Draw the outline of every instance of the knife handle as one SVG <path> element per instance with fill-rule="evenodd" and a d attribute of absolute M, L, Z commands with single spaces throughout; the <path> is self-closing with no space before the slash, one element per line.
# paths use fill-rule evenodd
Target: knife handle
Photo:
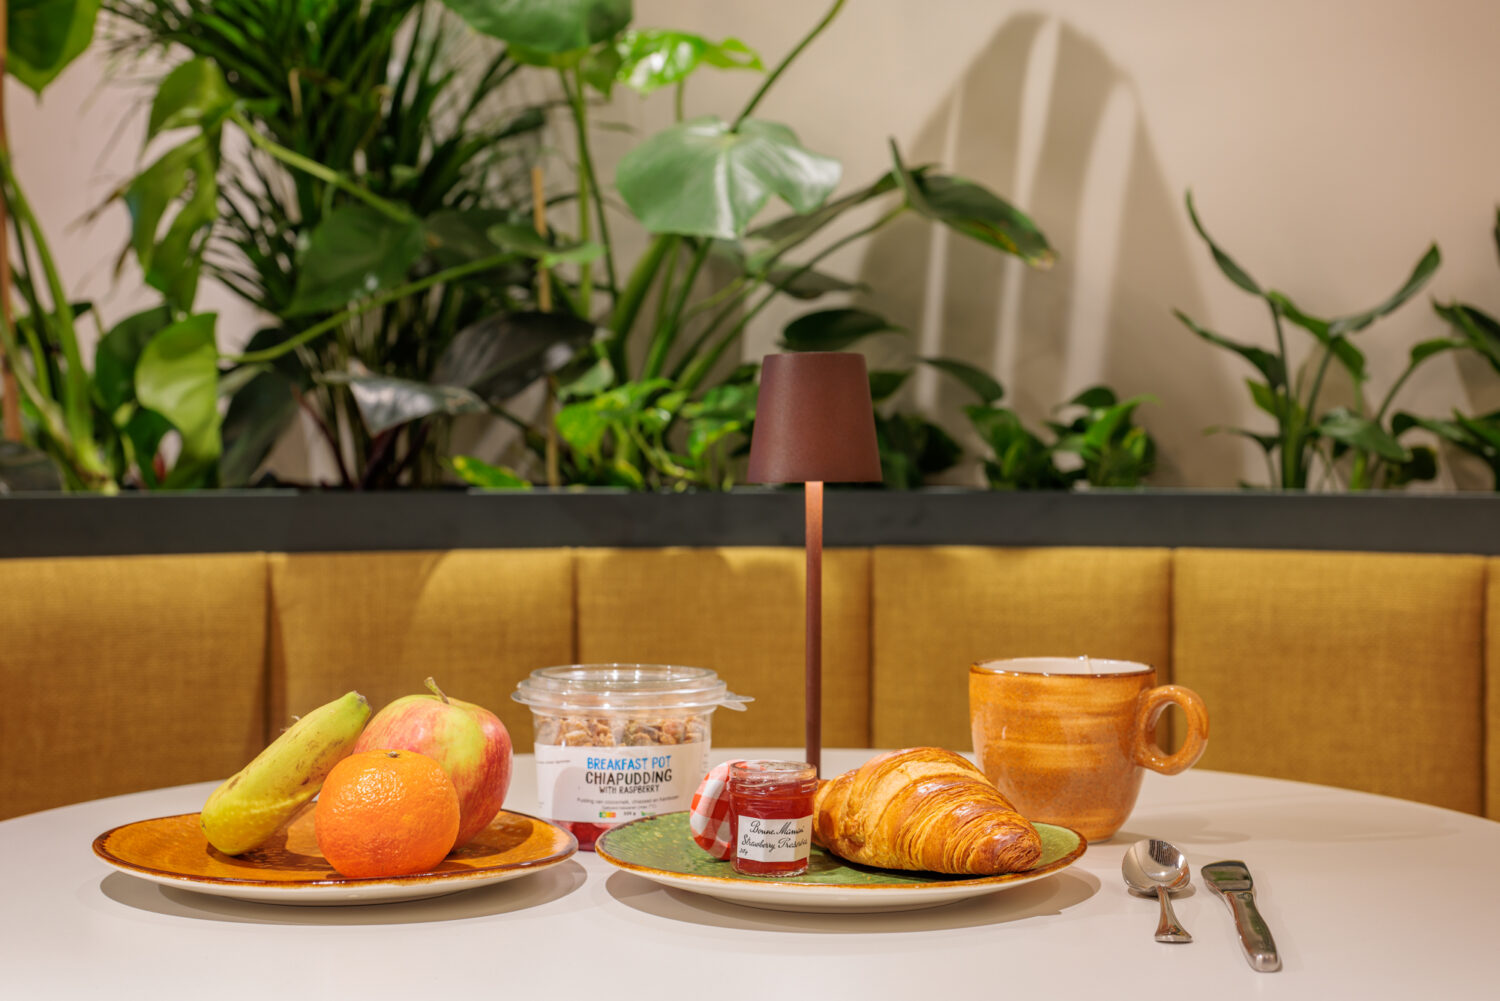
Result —
<path fill-rule="evenodd" d="M 1281 961 L 1271 934 L 1255 903 L 1253 891 L 1226 891 L 1224 895 L 1231 907 L 1240 941 L 1247 960 L 1252 968 L 1261 972 L 1271 972 L 1281 969 Z"/>

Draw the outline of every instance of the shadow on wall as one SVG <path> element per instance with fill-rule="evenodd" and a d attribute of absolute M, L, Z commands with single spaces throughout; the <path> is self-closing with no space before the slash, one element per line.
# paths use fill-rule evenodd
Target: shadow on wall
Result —
<path fill-rule="evenodd" d="M 1059 253 L 1053 269 L 1039 273 L 966 237 L 907 216 L 873 238 L 859 279 L 880 293 L 869 306 L 915 332 L 918 353 L 958 358 L 994 373 L 1006 388 L 1006 402 L 1034 427 L 1058 405 L 1088 386 L 1105 383 L 1125 397 L 1148 392 L 1157 399 L 1137 412 L 1160 445 L 1155 485 L 1229 486 L 1242 477 L 1241 446 L 1225 438 L 1204 438 L 1203 428 L 1231 420 L 1224 405 L 1240 388 L 1170 312 L 1175 306 L 1194 316 L 1208 312 L 1193 277 L 1193 257 L 1205 251 L 1192 241 L 1180 193 L 1170 189 L 1155 154 L 1133 84 L 1094 41 L 1051 16 L 1023 13 L 1005 23 L 914 138 L 900 137 L 908 163 L 935 163 L 992 188 L 1032 215 Z M 916 406 L 950 430 L 967 429 L 968 393 L 934 371 L 923 371 L 904 392 L 903 404 Z M 960 472 L 965 482 L 979 482 L 973 465 Z M 976 437 L 963 436 L 971 455 L 980 447 Z"/>

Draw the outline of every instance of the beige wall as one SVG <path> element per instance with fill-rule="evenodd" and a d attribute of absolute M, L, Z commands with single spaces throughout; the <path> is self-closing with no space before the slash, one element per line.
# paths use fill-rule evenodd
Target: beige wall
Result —
<path fill-rule="evenodd" d="M 830 259 L 830 269 L 872 285 L 865 302 L 908 325 L 912 334 L 871 347 L 880 365 L 916 350 L 959 357 L 994 371 L 1029 418 L 1095 381 L 1159 398 L 1142 413 L 1164 448 L 1161 483 L 1219 487 L 1265 476 L 1259 459 L 1234 438 L 1202 436 L 1210 424 L 1263 424 L 1246 402 L 1247 365 L 1196 340 L 1170 316 L 1174 306 L 1228 335 L 1271 345 L 1266 311 L 1219 276 L 1188 224 L 1181 196 L 1191 186 L 1207 226 L 1253 274 L 1320 314 L 1366 309 L 1395 289 L 1431 240 L 1441 244 L 1446 262 L 1428 291 L 1438 300 L 1463 299 L 1500 313 L 1500 267 L 1489 233 L 1500 190 L 1500 133 L 1490 121 L 1500 70 L 1489 49 L 1500 34 L 1500 6 L 1480 0 L 1301 0 L 1234 4 L 1201 0 L 1054 0 L 1042 7 L 983 0 L 855 0 L 762 105 L 760 116 L 790 123 L 807 146 L 843 160 L 846 186 L 862 185 L 886 168 L 885 137 L 895 136 L 912 161 L 936 161 L 994 187 L 1032 213 L 1062 255 L 1051 273 L 1031 273 L 969 241 L 907 221 Z M 20 172 L 54 231 L 76 220 L 123 176 L 136 151 L 142 88 L 99 88 L 100 60 L 70 70 L 39 110 L 11 86 L 12 125 Z M 774 62 L 817 17 L 822 5 L 800 0 L 637 0 L 637 23 L 741 37 Z M 1480 365 L 1435 359 L 1410 383 L 1397 404 L 1427 413 L 1500 408 L 1500 381 Z M 79 289 L 124 307 L 129 289 L 108 290 L 125 223 L 119 209 L 59 239 Z M 1411 344 L 1443 332 L 1423 300 L 1361 335 L 1378 394 L 1390 386 Z M 756 82 L 746 74 L 705 73 L 692 82 L 687 112 L 733 115 Z M 670 121 L 670 101 L 624 95 L 605 116 L 649 130 Z M 960 396 L 926 376 L 907 389 L 908 400 L 954 421 Z M 767 310 L 749 332 L 746 355 L 765 353 L 798 306 Z M 247 337 L 249 319 L 238 309 L 222 323 L 226 345 Z M 624 137 L 603 143 L 607 163 L 630 145 Z M 1460 469 L 1460 485 L 1485 485 Z"/>

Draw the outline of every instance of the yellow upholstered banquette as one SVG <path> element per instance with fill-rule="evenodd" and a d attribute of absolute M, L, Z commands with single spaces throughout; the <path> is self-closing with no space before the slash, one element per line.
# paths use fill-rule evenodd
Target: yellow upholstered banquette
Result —
<path fill-rule="evenodd" d="M 733 691 L 757 698 L 747 713 L 716 713 L 714 741 L 722 745 L 800 745 L 803 584 L 800 548 L 531 549 L 3 559 L 0 567 L 0 817 L 151 787 L 223 777 L 238 768 L 296 715 L 353 688 L 379 706 L 435 677 L 451 694 L 495 709 L 525 751 L 532 740 L 529 711 L 509 699 L 517 681 L 537 667 L 570 662 L 636 661 L 700 665 L 718 670 Z M 966 672 L 975 660 L 1027 655 L 1087 655 L 1144 661 L 1203 695 L 1211 711 L 1211 737 L 1200 766 L 1300 779 L 1383 793 L 1500 819 L 1500 559 L 1475 556 L 1125 548 L 894 547 L 828 550 L 824 570 L 825 744 L 890 747 L 932 743 L 967 750 Z"/>

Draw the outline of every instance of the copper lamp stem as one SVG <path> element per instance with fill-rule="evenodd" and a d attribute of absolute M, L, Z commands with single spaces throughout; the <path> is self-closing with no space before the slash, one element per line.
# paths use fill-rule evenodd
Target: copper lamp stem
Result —
<path fill-rule="evenodd" d="M 813 765 L 815 771 L 820 771 L 821 745 L 821 599 L 823 484 L 820 480 L 805 483 L 806 615 L 806 680 L 805 699 L 806 721 L 806 761 Z"/>

